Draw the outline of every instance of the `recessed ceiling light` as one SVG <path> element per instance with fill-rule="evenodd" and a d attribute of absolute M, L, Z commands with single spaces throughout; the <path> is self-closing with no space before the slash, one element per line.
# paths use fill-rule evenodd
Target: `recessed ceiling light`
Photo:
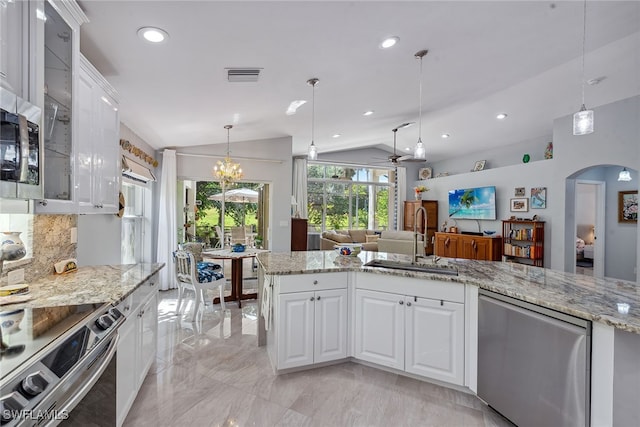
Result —
<path fill-rule="evenodd" d="M 149 42 L 154 43 L 161 43 L 165 41 L 169 36 L 167 32 L 159 28 L 153 27 L 141 27 L 137 32 L 138 36 L 142 39 Z"/>
<path fill-rule="evenodd" d="M 305 100 L 295 100 L 291 102 L 286 111 L 286 115 L 292 115 L 296 114 L 297 109 L 308 101 Z"/>
<path fill-rule="evenodd" d="M 441 133 L 441 137 L 445 139 L 449 138 L 450 136 L 451 135 L 447 133 L 443 133 L 442 135 Z"/>
<path fill-rule="evenodd" d="M 373 110 L 369 110 L 363 113 L 364 116 L 369 116 L 373 114 L 374 112 Z"/>
<path fill-rule="evenodd" d="M 341 134 L 337 134 L 337 133 L 331 136 L 334 138 L 338 138 L 342 135 Z"/>
<path fill-rule="evenodd" d="M 496 115 L 496 118 L 500 120 L 501 120 L 505 119 L 508 115 L 505 113 L 500 113 Z"/>
<path fill-rule="evenodd" d="M 385 49 L 392 47 L 399 41 L 399 37 L 395 36 L 391 36 L 386 38 L 379 44 L 380 48 Z"/>
<path fill-rule="evenodd" d="M 405 151 L 412 151 L 412 148 L 410 147 L 405 147 Z"/>

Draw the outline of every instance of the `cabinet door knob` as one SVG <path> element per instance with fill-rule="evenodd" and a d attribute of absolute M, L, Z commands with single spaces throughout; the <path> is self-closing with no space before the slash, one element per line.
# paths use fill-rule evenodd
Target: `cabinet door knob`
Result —
<path fill-rule="evenodd" d="M 44 200 L 39 200 L 39 202 L 38 203 L 43 206 L 47 206 L 48 202 L 46 199 L 42 199 Z"/>
<path fill-rule="evenodd" d="M 311 296 L 310 301 L 314 301 L 314 297 L 312 297 Z"/>
<path fill-rule="evenodd" d="M 404 303 L 404 301 L 400 300 L 399 303 L 401 305 L 405 304 Z"/>
<path fill-rule="evenodd" d="M 318 296 L 317 295 L 316 300 L 320 300 L 321 298 L 322 297 Z"/>
<path fill-rule="evenodd" d="M 155 286 L 155 282 L 151 282 L 150 281 L 149 286 Z"/>
<path fill-rule="evenodd" d="M 314 280 L 313 283 L 313 285 L 317 285 L 318 284 L 318 280 Z"/>
<path fill-rule="evenodd" d="M 412 305 L 411 302 L 406 302 L 408 303 L 405 305 L 410 306 Z"/>

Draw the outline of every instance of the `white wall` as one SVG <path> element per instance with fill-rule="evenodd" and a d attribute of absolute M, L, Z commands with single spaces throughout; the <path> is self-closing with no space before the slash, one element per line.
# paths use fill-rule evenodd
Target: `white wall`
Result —
<path fill-rule="evenodd" d="M 271 184 L 270 219 L 269 241 L 272 243 L 270 249 L 274 252 L 286 252 L 290 250 L 291 202 L 292 180 L 292 137 L 279 138 L 231 143 L 231 158 L 240 164 L 244 173 L 243 182 L 262 182 Z M 207 155 L 224 155 L 226 151 L 226 143 L 202 146 L 186 147 L 177 149 L 177 179 L 186 179 L 200 181 L 213 181 L 212 171 L 218 158 L 207 157 Z M 200 154 L 206 156 L 185 156 L 179 154 Z"/>

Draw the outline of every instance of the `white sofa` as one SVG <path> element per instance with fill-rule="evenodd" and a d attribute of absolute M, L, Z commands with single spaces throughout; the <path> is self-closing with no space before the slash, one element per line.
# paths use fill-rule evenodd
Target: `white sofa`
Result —
<path fill-rule="evenodd" d="M 406 254 L 411 256 L 413 253 L 413 231 L 390 231 L 383 231 L 378 241 L 378 251 L 382 252 Z M 418 255 L 424 255 L 424 249 L 421 243 L 421 239 L 419 236 L 418 251 Z"/>

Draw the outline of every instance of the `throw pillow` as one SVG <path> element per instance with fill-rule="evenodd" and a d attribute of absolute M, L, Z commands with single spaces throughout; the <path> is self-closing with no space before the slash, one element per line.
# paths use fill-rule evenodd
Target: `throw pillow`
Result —
<path fill-rule="evenodd" d="M 350 228 L 349 233 L 354 243 L 364 243 L 366 240 L 366 230 L 361 230 L 351 229 Z"/>
<path fill-rule="evenodd" d="M 377 242 L 380 236 L 378 235 L 366 235 L 366 243 L 368 243 Z"/>

